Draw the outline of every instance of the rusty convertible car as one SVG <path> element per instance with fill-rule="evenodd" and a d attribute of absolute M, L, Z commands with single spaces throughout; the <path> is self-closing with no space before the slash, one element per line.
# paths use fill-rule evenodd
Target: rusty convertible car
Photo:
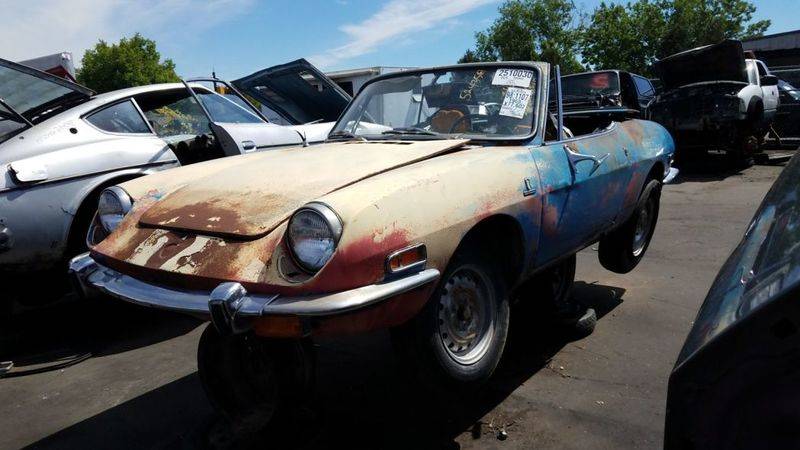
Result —
<path fill-rule="evenodd" d="M 235 415 L 274 406 L 283 393 L 307 384 L 313 361 L 306 338 L 390 328 L 398 348 L 426 382 L 451 390 L 471 389 L 489 378 L 500 360 L 507 338 L 511 299 L 552 305 L 557 314 L 575 311 L 576 322 L 585 319 L 587 309 L 574 306 L 568 292 L 574 277 L 576 252 L 599 240 L 599 258 L 605 268 L 622 274 L 633 270 L 645 253 L 656 226 L 662 180 L 672 174 L 673 139 L 661 125 L 635 118 L 616 123 L 604 115 L 572 124 L 561 113 L 560 100 L 550 109 L 547 96 L 560 99 L 560 82 L 549 93 L 550 65 L 543 63 L 502 62 L 441 67 L 384 75 L 368 82 L 338 120 L 325 144 L 233 157 L 172 170 L 116 185 L 104 191 L 89 239 L 91 251 L 72 260 L 71 271 L 86 295 L 100 292 L 141 305 L 178 311 L 212 319 L 198 346 L 199 374 L 210 400 L 222 411 Z M 534 280 L 539 289 L 524 289 Z"/>

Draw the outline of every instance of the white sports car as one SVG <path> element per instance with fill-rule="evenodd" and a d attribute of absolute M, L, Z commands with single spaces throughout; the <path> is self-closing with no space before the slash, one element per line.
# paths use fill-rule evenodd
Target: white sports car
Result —
<path fill-rule="evenodd" d="M 304 59 L 261 71 L 230 84 L 214 78 L 191 80 L 187 82 L 142 86 L 96 95 L 85 87 L 25 66 L 0 59 L 0 275 L 6 294 L 0 295 L 0 310 L 5 308 L 6 298 L 21 275 L 50 270 L 65 271 L 68 259 L 82 251 L 87 230 L 102 189 L 126 180 L 176 166 L 290 145 L 306 144 L 324 140 L 350 97 Z"/>

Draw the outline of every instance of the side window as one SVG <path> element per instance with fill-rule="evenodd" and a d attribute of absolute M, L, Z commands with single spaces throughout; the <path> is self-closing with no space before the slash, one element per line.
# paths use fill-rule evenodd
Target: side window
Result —
<path fill-rule="evenodd" d="M 637 89 L 640 96 L 645 97 L 652 97 L 655 95 L 655 91 L 650 81 L 642 77 L 638 76 L 633 77 Z"/>
<path fill-rule="evenodd" d="M 215 122 L 230 123 L 263 123 L 262 119 L 244 108 L 227 97 L 210 91 L 195 89 L 195 92 Z"/>
<path fill-rule="evenodd" d="M 184 88 L 174 90 L 153 92 L 136 96 L 136 100 L 148 120 L 158 136 L 164 138 L 176 137 L 180 138 L 195 135 L 202 135 L 210 132 L 208 120 L 200 106 L 190 94 Z"/>
<path fill-rule="evenodd" d="M 145 133 L 149 134 L 151 131 L 136 108 L 130 100 L 113 105 L 91 114 L 84 119 L 101 130 L 109 132 L 120 133 Z"/>
<path fill-rule="evenodd" d="M 762 61 L 756 61 L 756 66 L 758 70 L 759 77 L 762 77 L 768 74 L 765 66 Z"/>

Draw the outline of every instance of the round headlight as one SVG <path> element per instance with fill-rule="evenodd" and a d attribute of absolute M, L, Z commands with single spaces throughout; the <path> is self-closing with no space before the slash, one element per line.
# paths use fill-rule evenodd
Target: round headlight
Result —
<path fill-rule="evenodd" d="M 99 199 L 97 216 L 103 229 L 108 233 L 113 232 L 117 227 L 124 217 L 130 210 L 132 206 L 132 202 L 128 194 L 122 189 L 116 186 L 103 190 Z"/>
<path fill-rule="evenodd" d="M 306 271 L 315 272 L 322 268 L 334 253 L 342 231 L 342 225 L 337 215 L 328 206 L 318 203 L 310 203 L 297 211 L 291 218 L 288 228 L 288 236 L 291 249 L 297 263 Z"/>

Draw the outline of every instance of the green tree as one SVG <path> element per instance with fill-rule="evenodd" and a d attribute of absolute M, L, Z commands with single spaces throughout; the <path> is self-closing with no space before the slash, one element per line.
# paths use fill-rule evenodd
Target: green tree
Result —
<path fill-rule="evenodd" d="M 475 36 L 476 42 L 474 50 L 467 50 L 459 62 L 510 60 L 530 61 L 534 60 L 560 64 L 564 73 L 579 71 L 582 67 L 577 56 L 580 42 L 580 14 L 571 0 L 508 0 L 499 7 L 499 17 L 484 31 L 477 32 Z"/>
<path fill-rule="evenodd" d="M 625 5 L 601 3 L 590 16 L 588 25 L 583 28 L 581 54 L 584 62 L 594 69 L 621 69 L 652 76 L 651 65 L 656 60 L 684 50 L 721 41 L 728 38 L 739 39 L 762 35 L 771 23 L 767 20 L 752 22 L 755 6 L 744 0 L 639 0 Z"/>
<path fill-rule="evenodd" d="M 173 61 L 168 58 L 162 61 L 155 42 L 136 33 L 133 37 L 121 39 L 118 44 L 108 44 L 101 39 L 93 49 L 87 50 L 84 54 L 77 78 L 80 83 L 98 92 L 106 92 L 118 89 L 148 84 L 179 81 Z"/>

